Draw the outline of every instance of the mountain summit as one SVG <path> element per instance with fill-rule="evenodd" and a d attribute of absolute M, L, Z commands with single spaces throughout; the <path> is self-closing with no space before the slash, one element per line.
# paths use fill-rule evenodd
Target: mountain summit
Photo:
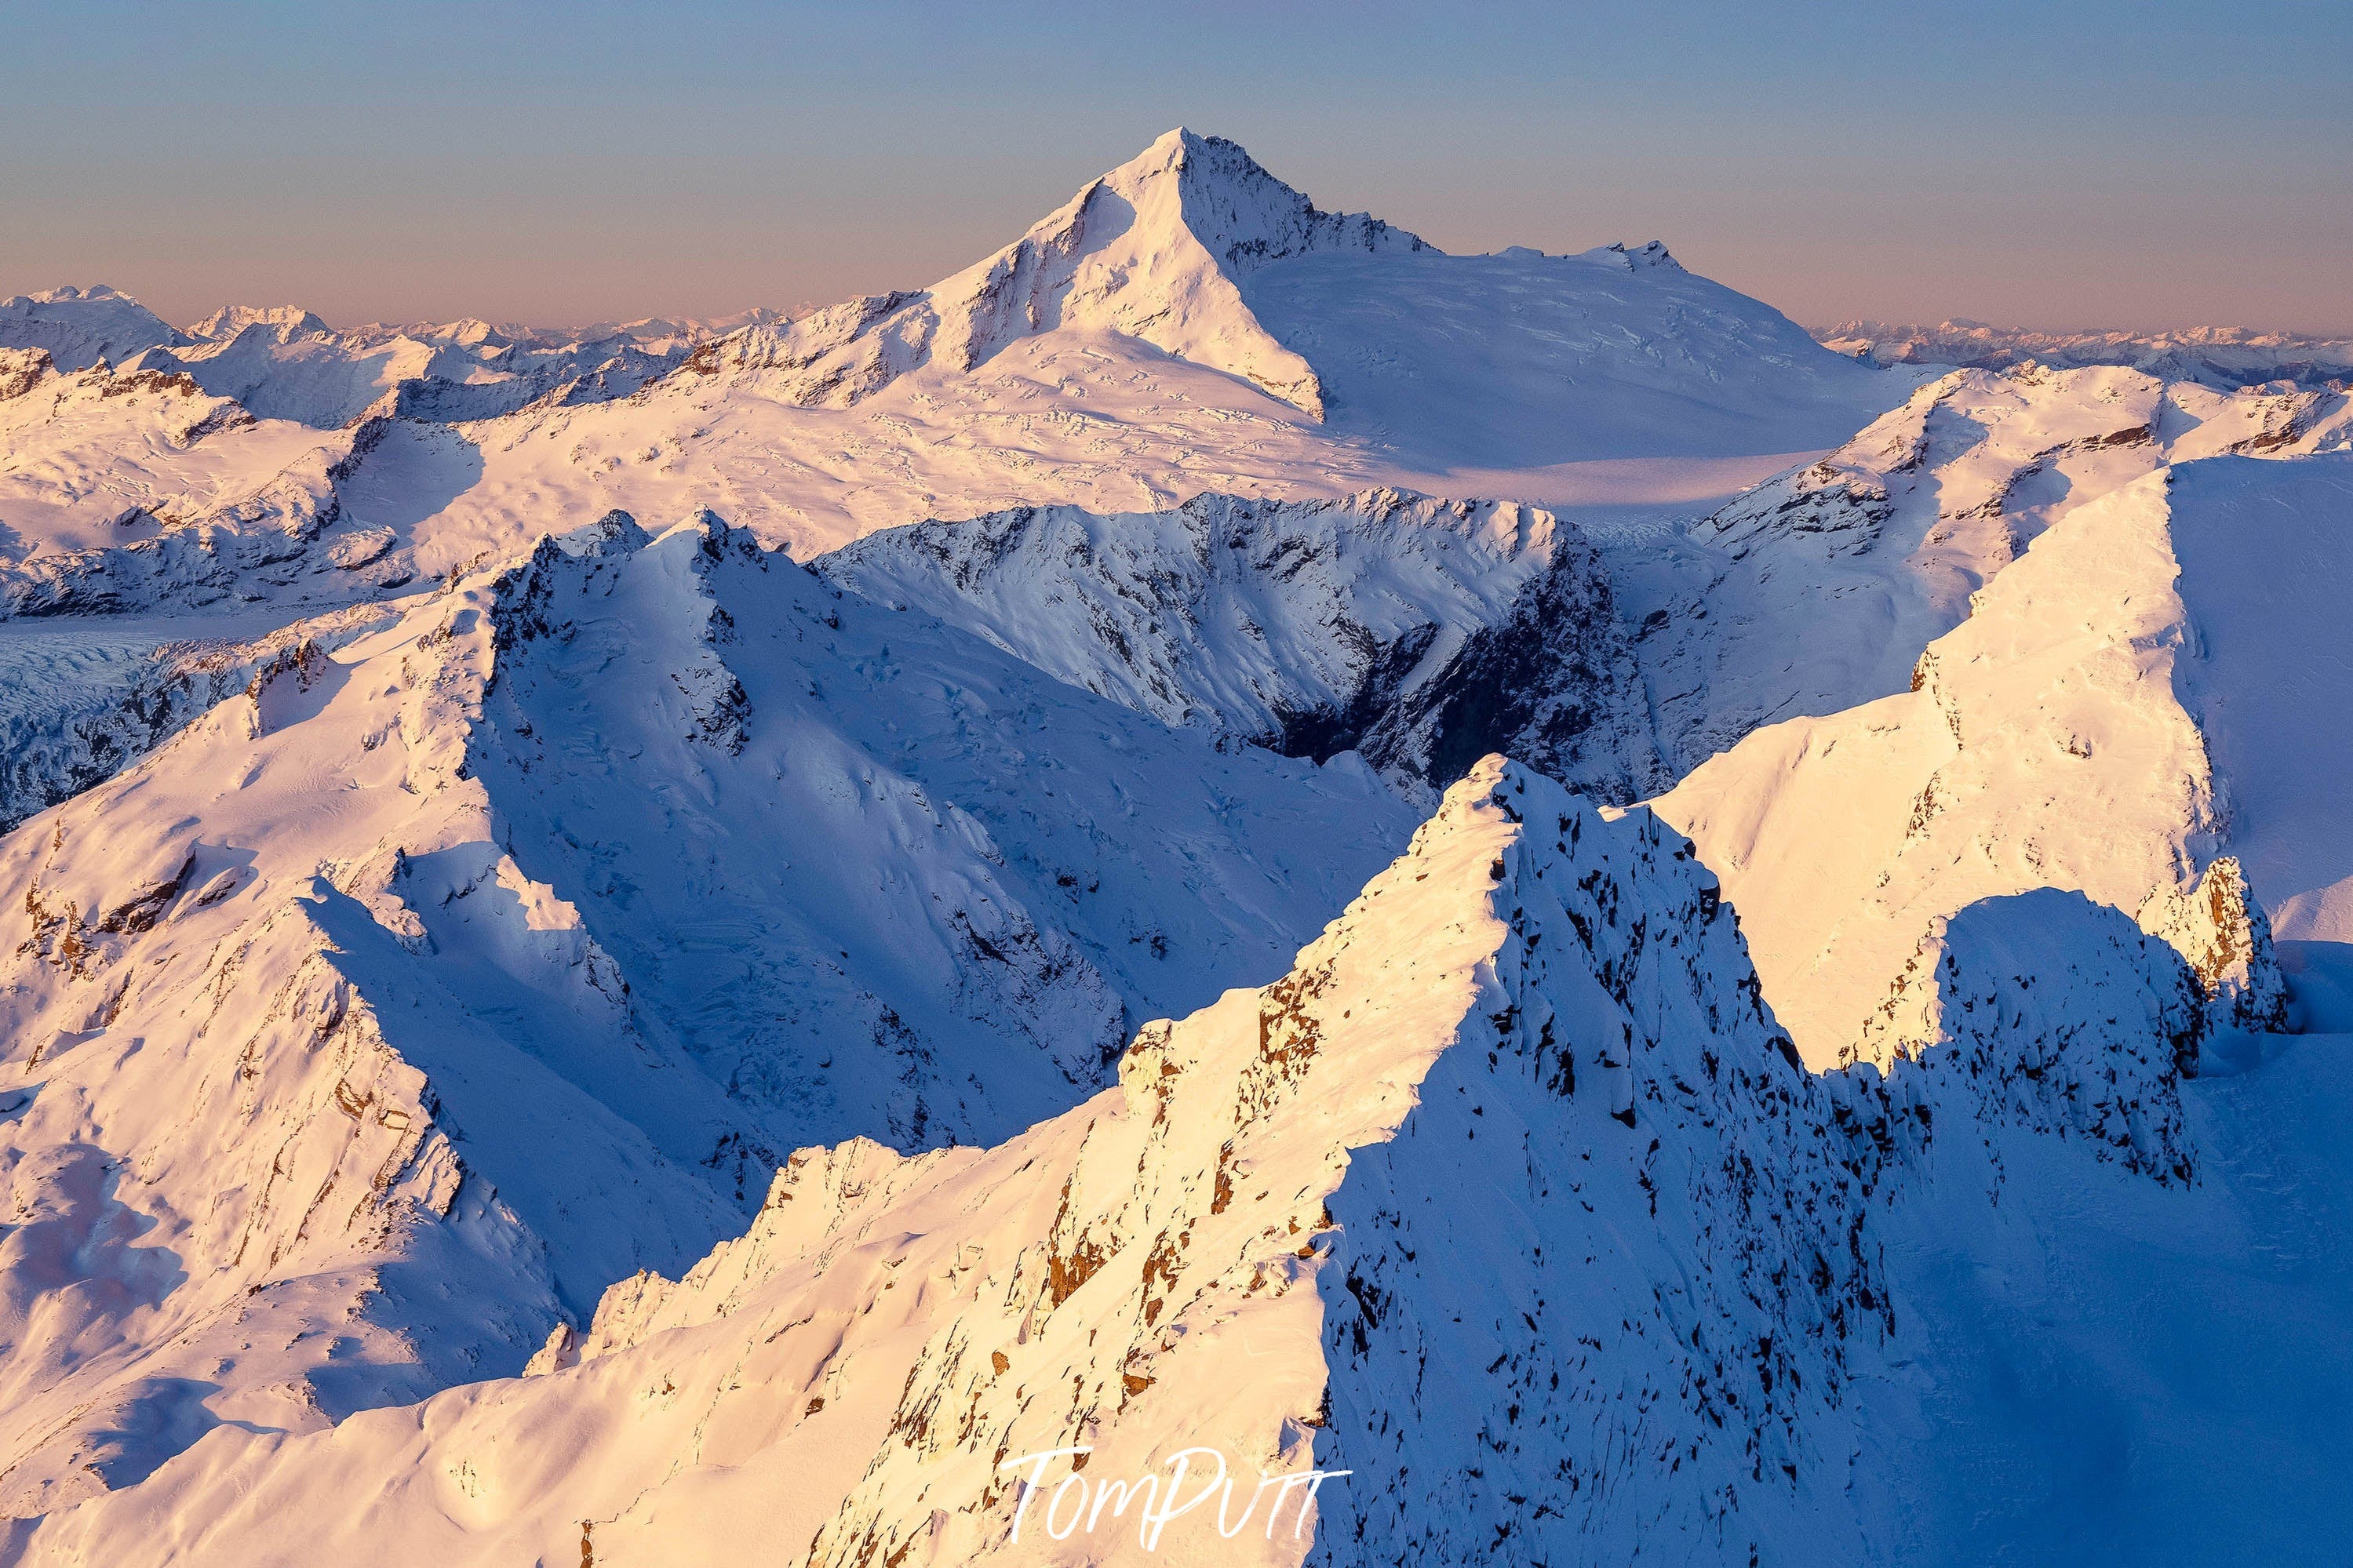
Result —
<path fill-rule="evenodd" d="M 1015 243 L 923 292 L 865 297 L 779 327 L 754 327 L 727 346 L 740 366 L 785 372 L 776 389 L 790 401 L 845 407 L 916 366 L 931 363 L 969 372 L 1019 338 L 1060 327 L 1119 332 L 1191 362 L 1235 374 L 1320 418 L 1324 397 L 1314 369 L 1262 327 L 1240 297 L 1240 279 L 1273 261 L 1313 253 L 1430 250 L 1421 238 L 1366 215 L 1330 215 L 1269 173 L 1236 142 L 1177 128 L 1136 157 L 1094 180 Z"/>

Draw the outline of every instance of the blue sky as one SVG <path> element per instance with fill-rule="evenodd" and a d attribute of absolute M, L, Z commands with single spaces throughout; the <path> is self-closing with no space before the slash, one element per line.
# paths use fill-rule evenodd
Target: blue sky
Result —
<path fill-rule="evenodd" d="M 107 280 L 180 320 L 228 301 L 304 303 L 336 321 L 470 314 L 546 321 L 800 303 L 931 281 L 990 250 L 1174 123 L 1235 138 L 1324 206 L 1372 210 L 1453 250 L 1664 238 L 1687 263 L 1815 323 L 1850 315 L 2137 327 L 2207 322 L 2353 331 L 2353 5 L 1817 5 L 973 4 L 34 5 L 0 2 L 11 60 L 0 109 L 0 293 Z"/>

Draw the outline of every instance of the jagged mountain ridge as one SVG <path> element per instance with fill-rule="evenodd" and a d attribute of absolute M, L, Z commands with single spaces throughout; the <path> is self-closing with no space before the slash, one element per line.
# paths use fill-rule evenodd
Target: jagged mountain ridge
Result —
<path fill-rule="evenodd" d="M 1112 1090 L 1000 1147 L 903 1158 L 866 1142 L 796 1153 L 750 1227 L 678 1280 L 639 1276 L 612 1288 L 586 1334 L 558 1331 L 523 1379 L 479 1384 L 293 1440 L 223 1432 L 133 1489 L 18 1532 L 11 1562 L 165 1560 L 174 1549 L 290 1563 L 306 1552 L 486 1563 L 528 1555 L 718 1563 L 754 1534 L 818 1563 L 1177 1561 L 1459 1563 L 1599 1560 L 1637 1549 L 1673 1562 L 1872 1563 L 1940 1504 L 1937 1478 L 1877 1463 L 1883 1441 L 1936 1415 L 1967 1444 L 2015 1412 L 1957 1379 L 1939 1406 L 1916 1368 L 1963 1374 L 1947 1342 L 1985 1304 L 1918 1262 L 1926 1243 L 2031 1276 L 2052 1245 L 2017 1217 L 2021 1185 L 2105 1215 L 2170 1219 L 2201 1255 L 2230 1256 L 2229 1170 L 2207 1167 L 2168 1029 L 2189 1026 L 2186 966 L 2118 912 L 2052 894 L 1986 904 L 1954 924 L 1940 991 L 2027 986 L 2049 1009 L 1934 1027 L 1893 1064 L 1815 1078 L 1798 1068 L 1760 1005 L 1729 910 L 1684 843 L 1642 813 L 1613 822 L 1498 758 L 1482 765 L 1280 983 L 1138 1033 Z M 1043 1462 L 1027 1504 L 1008 1458 L 1087 1446 L 1086 1486 L 1160 1471 L 1171 1437 L 1220 1449 L 1249 1528 L 1183 1512 L 1147 1538 L 1134 1500 L 1055 1516 L 1068 1455 Z M 2198 1513 L 2242 1461 L 2224 1447 L 2134 1488 L 2135 1535 L 2210 1542 L 2246 1525 Z M 1260 1518 L 1251 1474 L 1345 1469 L 1314 1498 L 1313 1540 Z M 2323 1490 L 2278 1499 L 2264 1540 L 2323 1527 L 2344 1510 Z M 360 1472 L 392 1481 L 376 1510 L 320 1510 L 321 1492 Z M 2124 1377 L 2172 1374 L 2147 1332 L 2109 1342 Z M 1970 1542 L 1931 1542 L 1934 1562 L 2031 1540 L 1982 1515 Z M 2098 1476 L 2061 1478 L 2050 1500 L 2061 1513 L 2100 1507 Z M 2242 1308 L 2269 1324 L 2301 1299 L 2267 1282 Z M 2143 1296 L 2144 1314 L 2195 1303 L 2195 1276 Z M 270 1523 L 315 1516 L 322 1532 L 295 1547 Z M 2030 1281 L 2006 1288 L 2020 1308 L 2064 1294 Z M 2085 1006 L 2116 1021 L 2095 1039 L 2074 1026 Z"/>
<path fill-rule="evenodd" d="M 0 1500 L 24 1514 L 136 1479 L 222 1419 L 292 1431 L 520 1363 L 555 1316 L 583 1314 L 605 1283 L 644 1265 L 677 1268 L 738 1223 L 785 1148 L 840 1128 L 916 1146 L 1000 1137 L 1089 1093 L 1135 1016 L 1202 1003 L 1239 974 L 1274 973 L 1348 885 L 1391 855 L 1410 821 L 1367 772 L 1216 750 L 1045 678 L 962 634 L 850 597 L 706 518 L 654 539 L 617 517 L 513 568 L 275 638 L 249 682 L 128 773 L 0 837 L 0 873 L 16 920 L 0 986 L 10 1084 L 0 1152 L 16 1203 L 0 1249 L 9 1418 L 0 1432 Z"/>
<path fill-rule="evenodd" d="M 1571 525 L 1538 509 L 1375 491 L 1335 502 L 1267 502 L 1206 495 L 1172 512 L 1099 518 L 1072 508 L 1033 509 L 881 531 L 818 560 L 819 570 L 871 599 L 909 604 L 974 631 L 1053 675 L 1162 719 L 1319 761 L 1349 749 L 1425 800 L 1489 752 L 1505 751 L 1615 804 L 1635 799 L 1662 776 L 1640 689 L 1599 557 Z"/>
<path fill-rule="evenodd" d="M 2226 393 L 2108 366 L 2056 371 L 2030 365 L 2008 371 L 1957 370 L 1925 384 L 1838 449 L 1746 492 L 1678 533 L 1611 551 L 1613 581 L 1652 694 L 1660 749 L 1676 773 L 1686 773 L 1762 724 L 1802 715 L 1829 715 L 1906 689 L 1923 649 L 1969 616 L 1977 595 L 2072 511 L 2169 466 L 2224 454 L 2286 459 L 2342 449 L 2353 434 L 2353 403 L 2335 392 L 2246 389 Z"/>
<path fill-rule="evenodd" d="M 1905 967 L 1932 923 L 1983 899 L 2055 885 L 2128 910 L 2196 962 L 2212 946 L 2199 908 L 2297 910 L 2289 936 L 2320 934 L 2346 860 L 2337 786 L 2311 779 L 2306 765 L 2344 743 L 2326 701 L 2309 707 L 2303 758 L 2284 747 L 2288 716 L 2268 692 L 2281 669 L 2299 668 L 2348 568 L 2333 522 L 2348 515 L 2347 457 L 2333 454 L 2283 462 L 2229 456 L 2161 468 L 2070 511 L 1976 596 L 1970 618 L 1926 647 L 1908 690 L 1832 716 L 1767 726 L 1694 771 L 1654 806 L 1699 844 L 1740 910 L 1770 999 L 1812 1062 L 1836 1060 Z M 2267 567 L 2249 571 L 2247 521 L 2253 515 L 2291 540 L 2305 591 L 2285 597 Z M 2261 749 L 2244 744 L 2243 715 L 2268 739 Z M 2218 642 L 2233 649 L 2228 665 L 2210 657 Z"/>
<path fill-rule="evenodd" d="M 1312 366 L 1268 335 L 1241 300 L 1240 280 L 1273 261 L 1329 251 L 1422 251 L 1423 240 L 1365 215 L 1329 215 L 1267 173 L 1235 142 L 1179 129 L 1162 137 L 1138 157 L 1094 181 L 1009 247 L 921 293 L 873 296 L 837 306 L 781 327 L 755 326 L 698 353 L 689 370 L 753 376 L 765 393 L 792 402 L 847 408 L 900 375 L 935 361 L 950 371 L 971 372 L 1018 338 L 1058 330 L 1113 331 L 1187 361 L 1236 375 L 1315 417 L 1322 414 L 1322 391 Z"/>
<path fill-rule="evenodd" d="M 1645 250 L 1467 258 L 1396 246 L 1211 264 L 1261 335 L 1212 333 L 1230 300 L 1204 284 L 1180 353 L 1100 320 L 1138 306 L 1058 280 L 1122 216 L 1100 190 L 987 271 L 962 326 L 849 407 L 807 407 L 751 374 L 681 372 L 618 402 L 459 425 L 371 418 L 340 448 L 216 400 L 164 371 L 70 373 L 18 353 L 0 374 L 86 444 L 0 498 L 45 507 L 17 549 L 37 637 L 68 637 L 84 608 L 113 711 L 25 702 L 28 790 L 78 789 L 212 703 L 162 758 L 0 840 L 25 897 L 9 969 L 0 1300 L 8 1446 L 0 1560 L 322 1551 L 283 1520 L 325 1521 L 349 1555 L 739 1555 L 748 1532 L 851 1560 L 958 1561 L 996 1550 L 1012 1501 L 990 1440 L 1048 1428 L 1105 1437 L 1099 1479 L 1191 1419 L 1243 1456 L 1364 1467 L 1276 1560 L 1551 1561 L 1597 1551 L 1810 1562 L 2305 1553 L 2343 1528 L 2324 1485 L 2345 1433 L 2283 1410 L 2353 1408 L 2343 1318 L 2340 1040 L 2273 1031 L 2340 1017 L 2341 841 L 2341 395 L 2035 370 L 1944 379 L 1850 445 L 1678 528 L 1380 584 L 1284 572 L 1413 436 L 1454 489 L 1508 494 L 1471 465 L 1757 447 L 1829 420 L 1847 389 L 1912 384 L 1796 353 L 1778 320 Z M 1486 693 L 1690 760 L 1795 710 L 1655 807 L 1699 806 L 1708 867 L 1643 812 L 1610 820 L 1496 766 L 1377 889 L 1281 984 L 1141 1035 L 1110 1098 L 1057 1121 L 1135 1021 L 1268 976 L 1404 827 L 1353 758 L 1319 771 L 1185 736 L 1067 688 L 1098 683 L 1153 714 L 1162 680 L 1240 714 L 1304 696 L 1312 721 L 1270 738 L 1320 756 L 1341 732 L 1442 783 L 1440 746 L 1544 736 L 1543 724 L 1430 724 L 1426 697 Z M 996 489 L 1037 509 L 984 522 L 1087 543 L 1050 619 L 957 582 L 937 617 L 860 599 L 748 544 L 965 511 Z M 1366 682 L 1341 627 L 1382 626 L 1501 637 L 1422 681 Z M 627 515 L 528 549 L 589 497 L 692 492 L 725 506 L 653 540 Z M 1201 595 L 1185 526 L 1247 513 L 1273 546 Z M 685 1263 L 741 1224 L 779 1149 L 863 1130 L 899 1144 L 994 1142 L 907 1159 L 864 1142 L 803 1155 L 742 1241 Z M 1287 1333 L 1198 1401 L 1219 1328 L 1282 1287 Z M 1534 535 L 1537 510 L 1435 503 L 1381 545 L 1377 578 L 1475 517 Z M 207 503 L 121 524 L 104 512 L 122 450 Z M 192 336 L 295 349 L 316 339 L 301 312 L 229 312 Z M 1298 634 L 1278 658 L 1187 629 L 1273 605 Z M 267 634 L 283 615 L 387 593 L 422 574 L 445 592 Z M 1268 395 L 1278 350 L 1309 366 L 1321 419 Z M 1080 636 L 1164 650 L 1134 664 L 1048 657 Z M 214 647 L 123 681 L 129 657 L 198 633 Z M 1107 527 L 1175 540 L 1166 560 L 1094 550 Z M 291 456 L 259 480 L 222 458 L 283 439 Z M 1519 658 L 1569 628 L 1568 680 Z M 432 333 L 495 354 L 501 330 L 464 321 Z M 398 1515 L 344 1503 L 405 1474 Z M 1211 470 L 1237 490 L 1166 516 Z M 530 1381 L 496 1381 L 552 1321 Z M 1651 401 L 1730 387 L 1668 423 Z M 1062 685 L 936 622 L 990 634 Z M 1542 759 L 1572 775 L 1623 746 Z"/>

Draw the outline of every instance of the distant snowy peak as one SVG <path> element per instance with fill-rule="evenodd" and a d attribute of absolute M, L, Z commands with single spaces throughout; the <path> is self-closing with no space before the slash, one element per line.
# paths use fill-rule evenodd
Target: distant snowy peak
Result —
<path fill-rule="evenodd" d="M 1684 270 L 1662 241 L 1652 240 L 1641 246 L 1630 247 L 1621 244 L 1613 244 L 1588 254 L 1597 258 L 1607 254 L 1620 258 L 1628 270 L 1632 271 L 1647 268 L 1669 268 L 1678 271 Z"/>
<path fill-rule="evenodd" d="M 819 568 L 855 591 L 890 604 L 910 604 L 975 632 L 1058 678 L 1164 720 L 1319 760 L 1353 749 L 1419 799 L 1491 752 L 1504 751 L 1619 804 L 1662 778 L 1637 671 L 1617 623 L 1606 571 L 1580 533 L 1547 511 L 1506 502 L 1440 500 L 1385 489 L 1331 501 L 1273 501 L 1207 494 L 1173 511 L 1099 516 L 1072 506 L 1015 509 L 965 522 L 928 522 L 875 533 L 820 560 Z"/>
<path fill-rule="evenodd" d="M 159 345 L 179 345 L 186 341 L 181 333 L 128 296 L 102 284 L 84 289 L 69 287 L 0 300 L 0 348 L 46 350 L 60 371 L 79 371 L 101 362 L 118 363 L 141 351 Z"/>
<path fill-rule="evenodd" d="M 1153 216 L 1151 240 L 1165 242 L 1177 237 L 1168 229 L 1167 188 L 1173 183 L 1176 198 L 1175 224 L 1184 236 L 1208 249 L 1235 275 L 1275 260 L 1314 252 L 1435 249 L 1419 237 L 1365 214 L 1333 214 L 1317 209 L 1309 198 L 1271 174 L 1237 142 L 1178 129 L 1166 133 L 1137 158 L 1103 176 L 1098 184 Z"/>
<path fill-rule="evenodd" d="M 227 342 L 251 328 L 259 327 L 283 343 L 300 338 L 327 335 L 332 331 L 322 319 L 301 307 L 289 305 L 273 307 L 226 306 L 186 330 L 186 336 L 206 342 Z"/>
<path fill-rule="evenodd" d="M 689 362 L 706 374 L 729 364 L 763 373 L 771 391 L 789 401 L 845 407 L 922 363 L 969 372 L 1018 338 L 1058 328 L 1115 331 L 1193 363 L 1238 375 L 1314 416 L 1322 414 L 1322 390 L 1306 361 L 1274 340 L 1241 300 L 1240 279 L 1273 261 L 1313 253 L 1429 250 L 1420 238 L 1366 215 L 1330 215 L 1262 168 L 1239 144 L 1178 129 L 1135 158 L 1092 182 L 1016 243 L 922 293 L 877 296 L 832 307 L 783 327 L 755 326 Z"/>

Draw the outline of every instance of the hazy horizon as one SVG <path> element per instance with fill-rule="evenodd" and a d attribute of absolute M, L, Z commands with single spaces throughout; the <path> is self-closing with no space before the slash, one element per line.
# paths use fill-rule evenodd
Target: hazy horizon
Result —
<path fill-rule="evenodd" d="M 2267 14 L 2260 36 L 2196 5 L 1984 6 L 1958 18 L 1816 5 L 1767 20 L 1727 5 L 1686 6 L 1616 37 L 1612 11 L 1500 5 L 1437 18 L 1406 5 L 1202 6 L 1138 16 L 1101 5 L 821 8 L 718 5 L 679 17 L 621 5 L 332 14 L 249 3 L 187 13 L 142 5 L 16 30 L 26 80 L 5 163 L 0 296 L 105 282 L 183 326 L 226 304 L 301 304 L 337 325 L 471 317 L 546 325 L 797 306 L 934 282 L 987 254 L 1175 123 L 1233 139 L 1326 209 L 1373 212 L 1452 252 L 1664 240 L 1685 264 L 1818 327 L 1850 318 L 2067 330 L 2225 326 L 2323 334 L 2353 332 L 2353 130 L 2268 108 L 2326 100 L 2353 37 L 2348 8 L 2308 5 Z"/>

